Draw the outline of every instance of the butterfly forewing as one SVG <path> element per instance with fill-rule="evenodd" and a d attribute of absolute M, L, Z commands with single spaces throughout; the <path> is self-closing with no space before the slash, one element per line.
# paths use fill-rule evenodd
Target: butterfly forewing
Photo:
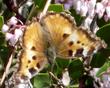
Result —
<path fill-rule="evenodd" d="M 41 23 L 43 24 L 44 30 L 46 30 L 49 35 L 50 41 L 49 39 L 50 45 L 51 43 L 53 48 L 53 46 L 55 47 L 55 51 L 58 57 L 68 58 L 79 57 L 86 57 L 91 55 L 96 51 L 102 47 L 103 47 L 103 44 L 101 40 L 99 39 L 101 38 L 96 37 L 95 34 L 94 34 L 89 31 L 82 28 L 76 27 L 75 22 L 73 17 L 64 13 L 48 13 L 47 15 L 42 18 Z"/>
<path fill-rule="evenodd" d="M 49 35 L 50 40 L 49 38 L 50 41 L 48 42 L 51 42 L 52 46 L 57 46 L 55 47 L 56 49 L 58 45 L 61 44 L 64 39 L 65 38 L 72 34 L 72 26 L 71 22 L 68 22 L 68 19 L 67 19 L 62 16 L 63 14 L 48 13 L 44 18 L 43 17 L 41 21 L 43 25 L 45 30 L 46 30 Z"/>

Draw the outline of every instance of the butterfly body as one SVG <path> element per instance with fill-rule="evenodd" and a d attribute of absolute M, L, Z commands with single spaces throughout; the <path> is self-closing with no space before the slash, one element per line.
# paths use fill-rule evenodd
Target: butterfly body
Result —
<path fill-rule="evenodd" d="M 53 59 L 57 57 L 60 57 L 66 59 L 70 59 L 78 57 L 86 57 L 84 58 L 91 56 L 100 49 L 106 47 L 106 45 L 103 41 L 90 31 L 87 30 L 81 27 L 77 27 L 73 17 L 65 13 L 59 13 L 49 12 L 38 21 L 37 20 L 33 20 L 30 24 L 27 25 L 26 30 L 24 33 L 22 47 L 23 48 L 19 59 L 20 59 L 19 70 L 18 68 L 17 75 L 19 77 L 21 77 L 21 79 L 27 78 L 28 79 L 32 78 L 34 76 L 40 71 L 44 68 L 45 64 L 47 64 L 48 58 Z"/>

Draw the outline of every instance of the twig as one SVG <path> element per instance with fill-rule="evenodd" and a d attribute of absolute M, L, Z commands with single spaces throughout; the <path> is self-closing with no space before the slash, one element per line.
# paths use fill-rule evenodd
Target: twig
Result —
<path fill-rule="evenodd" d="M 60 81 L 52 72 L 49 72 L 49 73 L 55 80 Z"/>
<path fill-rule="evenodd" d="M 61 80 L 56 77 L 52 72 L 49 72 L 50 75 L 57 81 L 58 81 L 58 84 L 57 85 L 61 86 L 58 88 L 64 88 L 64 86 Z"/>
<path fill-rule="evenodd" d="M 2 77 L 0 81 L 0 87 L 2 85 L 7 74 L 11 65 L 13 56 L 14 54 L 14 47 L 10 46 L 8 47 L 10 51 L 9 54 L 8 58 L 9 58 L 4 72 Z"/>
<path fill-rule="evenodd" d="M 43 10 L 41 14 L 40 15 L 39 19 L 43 18 L 41 17 L 45 15 L 51 2 L 51 0 L 47 0 L 46 5 L 45 5 Z"/>
<path fill-rule="evenodd" d="M 35 4 L 33 4 L 32 8 L 29 14 L 27 19 L 26 20 L 27 23 L 28 21 L 32 15 L 35 9 Z"/>
<path fill-rule="evenodd" d="M 2 85 L 2 83 L 3 83 L 6 76 L 8 72 L 11 65 L 13 55 L 12 53 L 9 59 L 9 61 L 4 72 L 1 80 L 0 85 Z"/>

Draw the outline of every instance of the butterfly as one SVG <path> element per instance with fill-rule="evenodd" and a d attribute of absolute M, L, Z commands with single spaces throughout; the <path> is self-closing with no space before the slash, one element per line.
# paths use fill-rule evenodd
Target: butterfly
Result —
<path fill-rule="evenodd" d="M 66 59 L 70 59 L 78 57 L 87 57 L 91 56 L 99 50 L 99 49 L 107 47 L 106 46 L 106 45 L 104 41 L 103 41 L 93 33 L 90 31 L 86 29 L 81 27 L 77 27 L 74 19 L 72 16 L 66 13 L 62 13 L 48 12 L 47 14 L 43 16 L 40 20 L 34 19 L 33 19 L 31 23 L 27 24 L 22 40 L 22 50 L 19 58 L 20 60 L 19 64 L 19 68 L 15 75 L 19 81 L 19 83 L 21 82 L 25 82 L 25 80 L 30 79 L 34 76 L 40 71 L 44 68 L 45 64 L 47 64 L 48 60 L 48 58 L 53 59 L 57 57 L 60 57 Z"/>

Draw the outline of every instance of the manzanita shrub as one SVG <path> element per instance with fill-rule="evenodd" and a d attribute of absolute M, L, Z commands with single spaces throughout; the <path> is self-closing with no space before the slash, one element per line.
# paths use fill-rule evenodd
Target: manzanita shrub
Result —
<path fill-rule="evenodd" d="M 48 64 L 40 73 L 31 79 L 31 82 L 33 86 L 33 88 L 109 88 L 110 86 L 110 0 L 51 0 L 51 2 L 48 6 L 47 12 L 48 11 L 53 11 L 57 13 L 64 12 L 68 13 L 69 14 L 75 18 L 77 27 L 78 26 L 83 26 L 89 30 L 90 30 L 99 37 L 103 40 L 104 40 L 107 46 L 106 48 L 101 50 L 95 54 L 94 55 L 89 61 L 85 61 L 84 59 L 80 58 L 73 59 L 69 60 L 66 60 L 61 58 L 57 58 L 53 61 Z M 10 78 L 12 74 L 15 70 L 19 60 L 16 58 L 19 56 L 20 44 L 20 38 L 22 38 L 26 24 L 27 23 L 34 17 L 40 17 L 40 14 L 44 11 L 46 4 L 47 0 L 0 0 L 0 82 L 3 78 L 3 73 L 7 70 L 7 72 L 5 76 L 5 79 L 2 84 L 0 84 L 1 88 L 5 88 L 5 82 Z M 13 57 L 10 65 L 11 65 L 9 69 L 7 69 L 7 64 L 9 63 L 10 59 L 10 57 L 13 53 Z"/>

